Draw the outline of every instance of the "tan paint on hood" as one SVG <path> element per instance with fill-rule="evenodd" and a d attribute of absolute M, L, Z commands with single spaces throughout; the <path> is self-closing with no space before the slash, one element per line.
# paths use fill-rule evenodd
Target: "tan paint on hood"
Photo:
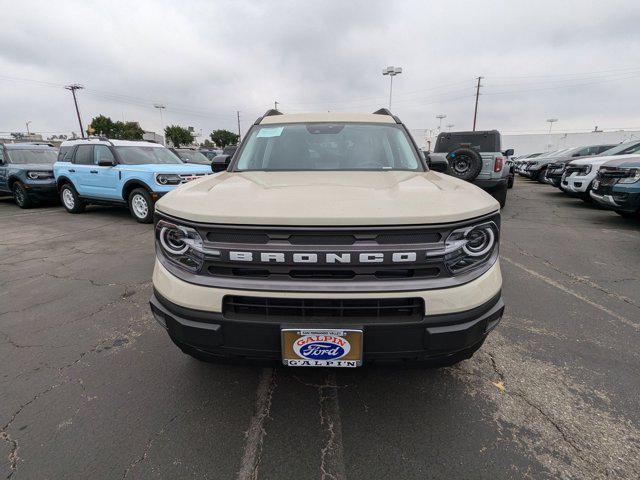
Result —
<path fill-rule="evenodd" d="M 321 172 L 224 172 L 185 184 L 164 196 L 156 205 L 158 211 L 180 218 L 206 223 L 252 225 L 322 226 L 399 225 L 441 223 L 463 220 L 498 211 L 500 206 L 495 199 L 474 185 L 436 172 L 414 172 L 398 171 L 376 172 L 333 171 Z"/>

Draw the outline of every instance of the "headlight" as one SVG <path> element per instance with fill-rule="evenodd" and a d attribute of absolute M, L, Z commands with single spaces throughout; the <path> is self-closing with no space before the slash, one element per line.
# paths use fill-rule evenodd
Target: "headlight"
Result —
<path fill-rule="evenodd" d="M 629 173 L 629 176 L 621 178 L 617 183 L 628 184 L 634 183 L 640 180 L 640 169 L 631 169 Z"/>
<path fill-rule="evenodd" d="M 586 175 L 590 173 L 592 169 L 592 165 L 583 165 L 585 166 L 581 166 L 579 171 L 577 173 L 580 175 Z"/>
<path fill-rule="evenodd" d="M 50 179 L 54 178 L 53 172 L 49 171 L 28 171 L 27 174 L 28 178 L 35 180 L 39 180 Z"/>
<path fill-rule="evenodd" d="M 486 222 L 484 223 L 455 230 L 448 236 L 445 245 L 445 263 L 452 274 L 457 274 L 478 266 L 490 260 L 497 249 L 498 245 L 499 231 L 495 222 Z"/>
<path fill-rule="evenodd" d="M 197 230 L 194 228 L 163 220 L 157 222 L 155 230 L 156 234 L 156 244 L 163 256 L 176 265 L 191 272 L 199 272 L 203 265 L 206 257 L 219 258 L 220 254 L 219 250 L 208 249 L 204 246 L 203 241 Z"/>
<path fill-rule="evenodd" d="M 179 185 L 182 181 L 181 177 L 176 174 L 156 174 L 156 182 L 161 185 Z"/>

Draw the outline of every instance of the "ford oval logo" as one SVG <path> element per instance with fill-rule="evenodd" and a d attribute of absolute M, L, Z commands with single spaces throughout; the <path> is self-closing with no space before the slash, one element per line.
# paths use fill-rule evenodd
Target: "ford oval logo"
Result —
<path fill-rule="evenodd" d="M 294 343 L 293 347 L 296 354 L 303 358 L 311 360 L 334 360 L 342 358 L 349 352 L 351 347 L 349 342 L 344 338 L 337 336 L 320 334 L 318 335 L 308 335 L 301 337 Z"/>

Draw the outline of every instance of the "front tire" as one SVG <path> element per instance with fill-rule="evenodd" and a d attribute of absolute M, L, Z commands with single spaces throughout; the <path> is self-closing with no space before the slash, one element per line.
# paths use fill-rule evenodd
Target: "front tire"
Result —
<path fill-rule="evenodd" d="M 546 169 L 541 169 L 538 173 L 535 178 L 538 182 L 543 183 L 545 183 L 545 179 Z"/>
<path fill-rule="evenodd" d="M 501 208 L 504 208 L 506 204 L 507 196 L 507 185 L 503 185 L 505 186 L 501 187 L 493 192 L 492 191 L 492 195 L 499 203 Z"/>
<path fill-rule="evenodd" d="M 136 188 L 130 193 L 128 201 L 131 214 L 136 221 L 140 223 L 152 223 L 153 219 L 154 203 L 148 191 L 142 188 Z"/>
<path fill-rule="evenodd" d="M 20 182 L 16 182 L 12 189 L 15 202 L 20 208 L 25 209 L 31 208 L 33 205 L 33 200 L 29 196 L 24 185 Z"/>
<path fill-rule="evenodd" d="M 82 213 L 85 209 L 86 205 L 84 201 L 80 197 L 75 189 L 71 184 L 65 183 L 60 189 L 60 199 L 62 204 L 67 211 L 68 212 L 74 214 Z"/>
<path fill-rule="evenodd" d="M 514 184 L 515 176 L 513 175 L 509 175 L 507 183 L 507 188 L 509 189 L 513 188 Z"/>

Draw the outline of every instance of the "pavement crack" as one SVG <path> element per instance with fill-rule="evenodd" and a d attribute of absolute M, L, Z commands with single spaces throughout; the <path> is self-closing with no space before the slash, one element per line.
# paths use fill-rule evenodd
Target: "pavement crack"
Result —
<path fill-rule="evenodd" d="M 321 461 L 320 468 L 322 480 L 343 480 L 346 478 L 343 455 L 342 434 L 341 422 L 338 398 L 338 388 L 336 381 L 335 373 L 332 372 L 327 374 L 325 382 L 318 387 L 319 393 L 319 407 L 320 423 L 325 432 L 326 438 L 324 445 L 321 450 Z"/>

